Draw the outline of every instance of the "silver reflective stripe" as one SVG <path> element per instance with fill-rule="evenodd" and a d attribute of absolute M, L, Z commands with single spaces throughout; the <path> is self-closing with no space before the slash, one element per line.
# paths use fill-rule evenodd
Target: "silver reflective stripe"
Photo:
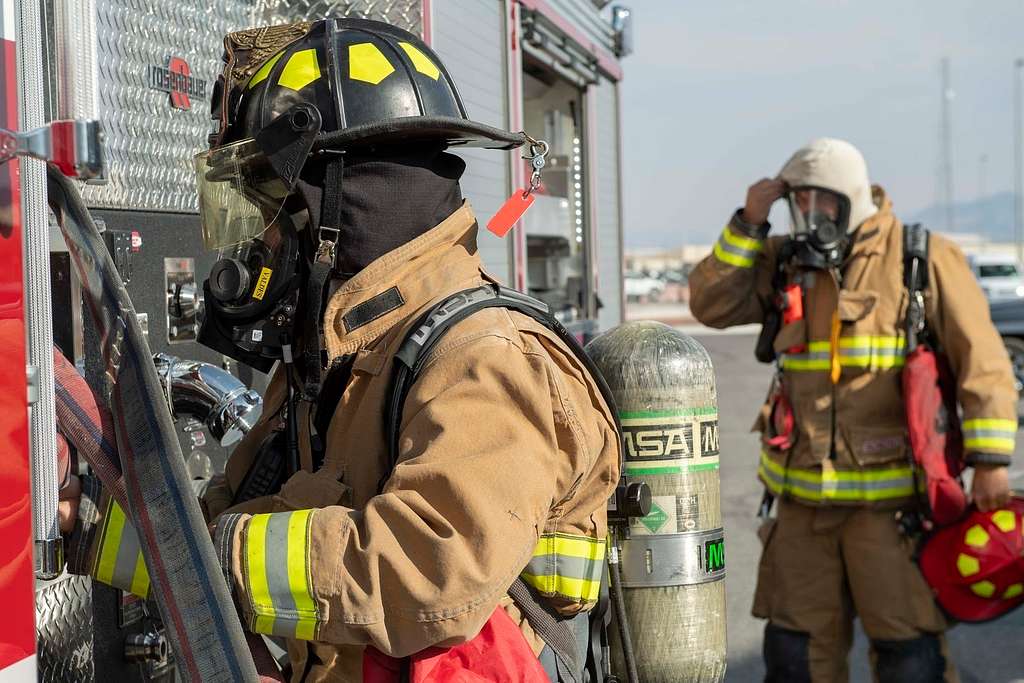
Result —
<path fill-rule="evenodd" d="M 288 547 L 289 543 L 301 542 L 305 546 L 305 538 L 289 539 L 288 529 L 291 514 L 272 514 L 267 525 L 266 546 L 271 552 L 266 552 L 266 575 L 277 617 L 274 631 L 275 635 L 294 636 L 294 624 L 285 625 L 283 615 L 293 615 L 297 609 L 289 585 L 288 559 L 294 549 Z"/>
<path fill-rule="evenodd" d="M 135 592 L 137 578 L 136 573 L 137 569 L 141 567 L 142 572 L 146 571 L 141 559 L 141 548 L 138 537 L 132 525 L 128 522 L 123 529 L 119 546 L 117 552 L 112 585 L 120 587 L 129 592 Z M 148 576 L 145 581 L 146 592 L 141 595 L 145 598 L 148 591 Z"/>
<path fill-rule="evenodd" d="M 881 490 L 914 486 L 914 480 L 913 475 L 907 476 L 895 476 L 891 478 L 861 480 L 840 478 L 832 479 L 824 479 L 814 482 L 810 482 L 804 479 L 789 479 L 790 484 L 796 483 L 802 486 L 814 486 L 827 491 L 864 491 Z M 765 474 L 774 481 L 781 485 L 785 480 L 785 475 L 766 469 Z"/>
<path fill-rule="evenodd" d="M 748 250 L 728 243 L 724 238 L 720 238 L 718 243 L 721 249 L 726 252 L 742 258 L 753 258 L 759 253 L 755 250 Z"/>
<path fill-rule="evenodd" d="M 552 554 L 551 555 L 535 556 L 531 559 L 526 568 L 526 573 L 535 576 L 544 576 L 553 574 L 587 580 L 595 576 L 600 577 L 603 565 L 603 560 L 593 560 L 575 557 L 569 557 Z"/>

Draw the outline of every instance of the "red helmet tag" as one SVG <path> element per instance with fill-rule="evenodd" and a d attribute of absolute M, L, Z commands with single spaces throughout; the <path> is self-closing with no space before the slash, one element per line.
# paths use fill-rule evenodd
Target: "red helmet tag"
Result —
<path fill-rule="evenodd" d="M 487 229 L 499 237 L 504 237 L 514 226 L 531 206 L 535 199 L 534 193 L 521 189 L 514 192 L 491 219 L 487 223 Z"/>

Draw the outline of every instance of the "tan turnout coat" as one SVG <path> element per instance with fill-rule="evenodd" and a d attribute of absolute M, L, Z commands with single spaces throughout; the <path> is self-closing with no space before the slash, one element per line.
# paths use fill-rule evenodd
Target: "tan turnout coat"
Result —
<path fill-rule="evenodd" d="M 898 506 L 906 502 L 914 488 L 901 387 L 901 374 L 906 352 L 904 324 L 909 296 L 903 284 L 902 228 L 881 188 L 874 188 L 878 212 L 861 225 L 841 274 L 842 286 L 826 271 L 805 274 L 804 319 L 782 327 L 774 343 L 780 355 L 781 378 L 795 415 L 795 444 L 786 451 L 768 445 L 772 423 L 766 403 L 754 427 L 765 436 L 758 474 L 769 489 L 802 503 Z M 991 321 L 985 299 L 961 251 L 944 237 L 931 233 L 928 287 L 925 296 L 927 324 L 955 372 L 967 453 L 1012 454 L 1017 426 L 1017 394 L 1007 353 Z M 690 277 L 692 313 L 702 322 L 716 328 L 762 322 L 775 294 L 772 285 L 778 251 L 786 237 L 760 238 L 735 215 L 709 256 L 700 263 Z M 836 459 L 830 458 L 832 390 L 830 372 L 832 315 L 837 309 L 841 325 L 838 354 L 842 373 L 834 392 L 836 416 Z"/>
<path fill-rule="evenodd" d="M 528 317 L 503 309 L 485 309 L 450 329 L 405 402 L 400 434 L 400 461 L 381 496 L 376 493 L 386 462 L 384 409 L 396 348 L 421 312 L 455 292 L 492 281 L 483 271 L 476 245 L 477 226 L 468 204 L 429 232 L 375 261 L 333 293 L 325 313 L 329 357 L 355 356 L 352 376 L 329 425 L 323 468 L 294 475 L 276 496 L 244 505 L 245 514 L 229 534 L 235 593 L 250 629 L 287 636 L 296 680 L 315 681 L 359 681 L 362 648 L 369 644 L 391 655 L 404 656 L 433 645 L 451 645 L 474 636 L 500 602 L 516 618 L 536 653 L 542 645 L 505 595 L 519 573 L 568 614 L 591 606 L 604 560 L 606 502 L 619 478 L 620 447 L 611 413 L 577 358 L 554 334 Z M 211 513 L 221 512 L 259 443 L 279 424 L 282 387 L 274 382 L 266 398 L 263 420 L 233 454 L 225 482 L 213 487 L 204 502 Z M 352 310 L 396 288 L 400 295 L 389 294 L 393 309 L 351 328 Z M 301 455 L 308 468 L 308 448 Z"/>

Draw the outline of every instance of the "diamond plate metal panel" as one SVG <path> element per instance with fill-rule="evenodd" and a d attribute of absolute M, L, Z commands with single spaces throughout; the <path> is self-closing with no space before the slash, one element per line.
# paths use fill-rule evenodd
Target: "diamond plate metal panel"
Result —
<path fill-rule="evenodd" d="M 423 20 L 422 0 L 256 0 L 256 24 L 272 24 L 302 20 L 315 20 L 330 16 L 348 16 L 386 21 L 422 36 Z"/>
<path fill-rule="evenodd" d="M 90 683 L 95 680 L 93 653 L 92 597 L 89 578 L 80 576 L 67 576 L 37 590 L 35 594 L 39 680 L 47 682 Z"/>
<path fill-rule="evenodd" d="M 108 184 L 84 187 L 85 202 L 92 207 L 150 211 L 197 212 L 197 204 L 190 158 L 205 147 L 210 128 L 209 99 L 220 68 L 224 33 L 248 27 L 317 19 L 327 16 L 354 16 L 388 21 L 421 35 L 423 24 L 422 0 L 223 0 L 215 3 L 207 0 L 97 0 L 97 24 L 100 115 L 106 130 L 110 177 Z M 184 60 L 192 77 L 206 82 L 202 96 L 190 97 L 190 110 L 174 108 L 170 93 L 151 88 L 150 69 L 169 69 L 172 58 Z"/>
<path fill-rule="evenodd" d="M 109 184 L 86 186 L 83 193 L 89 206 L 183 212 L 197 211 L 194 180 L 190 165 L 191 155 L 204 148 L 210 127 L 209 97 L 220 70 L 223 34 L 249 25 L 252 8 L 251 2 L 209 2 L 205 0 L 98 0 L 97 5 L 97 25 L 100 115 L 106 130 L 110 177 Z M 150 87 L 150 67 L 167 68 L 172 58 L 184 59 L 193 78 L 205 80 L 205 95 L 190 98 L 191 109 L 174 109 L 170 94 Z"/>

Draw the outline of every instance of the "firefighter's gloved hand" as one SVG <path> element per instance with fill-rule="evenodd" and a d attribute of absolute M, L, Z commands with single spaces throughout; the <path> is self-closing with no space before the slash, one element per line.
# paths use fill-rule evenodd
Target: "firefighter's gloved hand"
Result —
<path fill-rule="evenodd" d="M 77 476 L 71 474 L 71 465 L 70 450 L 66 439 L 58 432 L 57 437 L 57 461 L 59 488 L 58 519 L 61 533 L 66 534 L 71 532 L 74 528 L 82 492 L 81 483 Z"/>
<path fill-rule="evenodd" d="M 73 531 L 77 517 L 82 490 L 80 479 L 74 475 L 70 475 L 67 485 L 59 490 L 58 516 L 59 520 L 59 527 L 62 534 L 67 534 Z"/>
<path fill-rule="evenodd" d="M 779 179 L 763 178 L 755 183 L 748 189 L 745 206 L 742 211 L 742 217 L 745 222 L 758 226 L 762 225 L 767 222 L 771 207 L 774 202 L 782 197 L 785 191 L 785 183 Z"/>
<path fill-rule="evenodd" d="M 974 474 L 972 486 L 972 499 L 979 510 L 983 512 L 994 510 L 1008 503 L 1011 494 L 1009 483 L 1008 468 L 1003 465 L 989 465 L 977 464 L 974 468 Z"/>

